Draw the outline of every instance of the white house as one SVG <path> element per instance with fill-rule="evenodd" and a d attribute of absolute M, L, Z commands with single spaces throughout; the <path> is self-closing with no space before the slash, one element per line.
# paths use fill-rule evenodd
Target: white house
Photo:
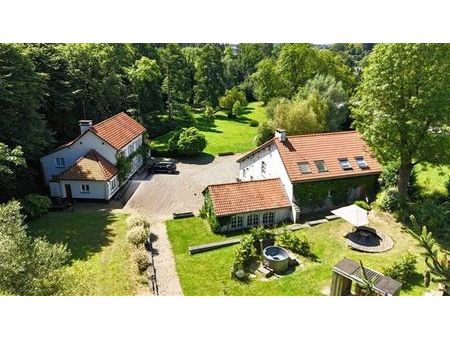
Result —
<path fill-rule="evenodd" d="M 142 145 L 145 128 L 126 114 L 122 112 L 94 125 L 91 120 L 79 120 L 80 135 L 73 140 L 59 147 L 49 154 L 41 158 L 41 162 L 45 183 L 49 185 L 51 196 L 55 197 L 83 199 L 94 199 L 109 200 L 117 191 L 119 187 L 117 160 L 119 154 L 126 157 L 130 156 Z M 138 154 L 133 157 L 129 174 L 127 179 L 133 175 L 143 164 L 143 157 Z"/>
<path fill-rule="evenodd" d="M 378 177 L 382 169 L 365 142 L 356 131 L 350 131 L 302 135 L 287 136 L 284 130 L 278 129 L 274 137 L 238 160 L 239 166 L 239 181 L 232 186 L 234 192 L 243 190 L 238 187 L 248 181 L 259 182 L 263 185 L 273 185 L 272 179 L 278 180 L 290 205 L 289 218 L 295 222 L 301 214 L 319 209 L 307 205 L 312 200 L 305 197 L 307 189 L 323 190 L 323 186 L 329 186 L 320 208 L 329 208 L 336 204 L 344 204 L 367 194 L 368 182 Z M 206 189 L 209 193 L 214 209 L 220 210 L 224 203 L 232 203 L 222 199 L 222 194 L 232 201 L 233 196 L 228 193 L 229 189 L 216 189 L 213 184 Z M 252 227 L 253 221 L 247 222 L 245 216 L 239 227 Z M 261 201 L 263 197 L 258 197 L 247 193 L 248 197 Z M 272 186 L 273 190 L 280 201 L 281 197 L 280 192 Z M 252 208 L 258 208 L 258 202 L 252 202 Z M 321 182 L 321 188 L 317 184 L 311 188 L 313 182 Z M 258 185 L 259 190 L 268 192 Z M 265 209 L 271 206 L 266 203 Z M 283 217 L 287 218 L 284 210 Z"/>

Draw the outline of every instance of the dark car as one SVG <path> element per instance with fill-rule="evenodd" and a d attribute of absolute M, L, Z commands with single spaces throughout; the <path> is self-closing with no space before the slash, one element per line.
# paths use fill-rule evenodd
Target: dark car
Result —
<path fill-rule="evenodd" d="M 159 162 L 155 163 L 149 167 L 149 171 L 154 173 L 156 172 L 160 172 L 165 173 L 172 174 L 176 173 L 176 164 L 172 162 L 164 161 Z"/>

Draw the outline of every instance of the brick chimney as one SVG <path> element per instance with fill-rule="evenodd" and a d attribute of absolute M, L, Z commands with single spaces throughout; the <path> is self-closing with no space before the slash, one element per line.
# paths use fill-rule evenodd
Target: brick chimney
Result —
<path fill-rule="evenodd" d="M 89 130 L 92 125 L 92 120 L 79 120 L 79 125 L 81 134 L 85 133 L 88 129 Z"/>
<path fill-rule="evenodd" d="M 286 130 L 282 129 L 276 129 L 275 134 L 275 138 L 279 139 L 281 142 L 285 142 L 287 137 L 287 135 Z"/>

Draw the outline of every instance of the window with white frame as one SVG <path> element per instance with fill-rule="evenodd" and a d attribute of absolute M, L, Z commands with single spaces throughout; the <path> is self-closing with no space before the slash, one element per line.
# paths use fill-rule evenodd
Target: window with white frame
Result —
<path fill-rule="evenodd" d="M 269 225 L 274 224 L 274 212 L 266 212 L 265 214 L 264 212 L 262 219 L 262 223 L 265 225 Z"/>
<path fill-rule="evenodd" d="M 81 193 L 90 193 L 90 189 L 89 184 L 81 184 Z"/>
<path fill-rule="evenodd" d="M 134 151 L 134 149 L 133 144 L 132 144 L 128 146 L 128 156 L 130 156 Z"/>
<path fill-rule="evenodd" d="M 261 174 L 266 174 L 266 164 L 263 160 L 261 163 Z"/>
<path fill-rule="evenodd" d="M 247 225 L 248 227 L 255 226 L 259 224 L 259 214 L 252 214 L 247 216 Z"/>
<path fill-rule="evenodd" d="M 340 161 L 339 162 L 342 169 L 347 170 L 352 169 L 352 167 L 348 159 L 349 158 L 342 158 L 338 160 Z"/>
<path fill-rule="evenodd" d="M 113 178 L 110 182 L 110 191 L 114 191 L 118 186 L 117 177 Z"/>
<path fill-rule="evenodd" d="M 243 178 L 245 178 L 247 174 L 247 170 L 249 169 L 245 168 L 242 170 L 242 174 Z"/>
<path fill-rule="evenodd" d="M 231 219 L 230 224 L 230 228 L 233 229 L 239 228 L 243 226 L 243 217 L 241 216 L 232 216 Z"/>
<path fill-rule="evenodd" d="M 56 167 L 65 167 L 65 159 L 63 158 L 57 158 L 55 159 L 56 163 Z"/>

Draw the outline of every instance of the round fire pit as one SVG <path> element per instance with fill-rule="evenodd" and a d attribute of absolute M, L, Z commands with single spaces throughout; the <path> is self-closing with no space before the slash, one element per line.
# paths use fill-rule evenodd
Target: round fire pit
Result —
<path fill-rule="evenodd" d="M 273 270 L 275 274 L 276 273 L 281 273 L 287 270 L 289 266 L 289 256 L 288 252 L 284 248 L 277 246 L 270 246 L 263 249 L 263 254 L 266 266 Z"/>

